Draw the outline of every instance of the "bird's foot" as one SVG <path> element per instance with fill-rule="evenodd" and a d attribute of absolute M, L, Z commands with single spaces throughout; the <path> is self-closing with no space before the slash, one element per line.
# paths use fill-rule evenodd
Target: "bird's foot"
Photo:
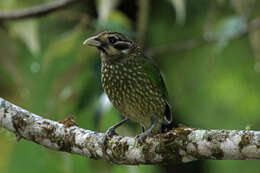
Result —
<path fill-rule="evenodd" d="M 140 134 L 135 137 L 137 139 L 138 143 L 143 143 L 144 141 L 150 134 L 148 134 L 144 132 Z"/>
<path fill-rule="evenodd" d="M 153 130 L 155 126 L 154 122 L 153 121 L 149 129 L 146 130 L 142 133 L 136 136 L 136 137 L 138 141 L 138 142 L 142 143 L 145 139 L 145 138 L 151 134 L 152 134 L 152 130 Z M 143 129 L 144 131 L 144 128 Z"/>
<path fill-rule="evenodd" d="M 103 139 L 103 146 L 104 146 L 103 150 L 106 151 L 107 147 L 107 145 L 108 139 L 114 136 L 115 136 L 119 135 L 114 131 L 123 124 L 127 122 L 129 119 L 127 118 L 125 118 L 118 123 L 111 127 L 107 130 Z"/>
<path fill-rule="evenodd" d="M 115 132 L 115 128 L 113 127 L 109 128 L 106 132 L 103 140 L 103 144 L 106 145 L 107 144 L 107 140 L 112 137 L 114 136 L 118 136 L 119 135 Z"/>
<path fill-rule="evenodd" d="M 106 136 L 112 137 L 113 136 L 117 136 L 119 135 L 115 132 L 115 128 L 113 127 L 112 127 L 108 129 L 105 134 L 106 134 Z"/>
<path fill-rule="evenodd" d="M 103 146 L 102 150 L 105 152 L 107 150 L 108 146 L 107 147 L 108 140 L 114 136 L 118 136 L 118 135 L 115 131 L 116 128 L 112 127 L 107 130 L 103 139 Z"/>

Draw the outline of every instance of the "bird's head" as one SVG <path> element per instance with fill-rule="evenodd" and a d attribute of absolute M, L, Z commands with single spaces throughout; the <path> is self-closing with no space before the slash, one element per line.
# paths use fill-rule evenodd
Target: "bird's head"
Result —
<path fill-rule="evenodd" d="M 104 56 L 102 56 L 106 59 L 113 60 L 118 60 L 116 59 L 127 57 L 127 55 L 131 54 L 136 47 L 135 43 L 130 39 L 126 36 L 120 33 L 116 32 L 105 31 L 95 36 L 91 37 L 84 41 L 83 45 L 93 46 L 98 48 Z"/>

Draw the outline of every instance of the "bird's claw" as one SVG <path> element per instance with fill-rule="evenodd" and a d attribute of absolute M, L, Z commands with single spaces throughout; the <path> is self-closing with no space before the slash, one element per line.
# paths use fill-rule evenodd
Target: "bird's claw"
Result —
<path fill-rule="evenodd" d="M 140 134 L 135 137 L 139 143 L 145 142 L 144 141 L 148 135 L 149 134 L 143 133 Z"/>
<path fill-rule="evenodd" d="M 150 128 L 146 130 L 142 133 L 136 136 L 137 139 L 139 143 L 140 143 L 144 142 L 145 138 L 149 136 L 149 134 L 150 136 L 155 125 L 153 122 Z"/>
<path fill-rule="evenodd" d="M 104 137 L 103 140 L 103 148 L 102 148 L 104 152 L 106 151 L 107 147 L 107 145 L 108 139 L 114 136 L 118 136 L 119 135 L 115 132 L 115 128 L 109 128 L 106 132 Z"/>
<path fill-rule="evenodd" d="M 114 136 L 118 136 L 119 135 L 115 132 L 115 128 L 109 128 L 106 132 L 103 140 L 103 144 L 106 145 L 107 144 L 107 140 L 112 137 Z"/>
<path fill-rule="evenodd" d="M 117 136 L 119 135 L 115 132 L 115 128 L 109 128 L 106 132 L 106 136 L 113 137 L 113 136 Z"/>

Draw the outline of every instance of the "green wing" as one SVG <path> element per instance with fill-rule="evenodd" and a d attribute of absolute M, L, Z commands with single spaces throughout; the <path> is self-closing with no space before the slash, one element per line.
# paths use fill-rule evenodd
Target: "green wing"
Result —
<path fill-rule="evenodd" d="M 169 102 L 167 89 L 164 81 L 159 69 L 153 59 L 149 58 L 145 58 L 143 61 L 144 66 L 143 66 L 145 71 L 148 75 L 149 79 L 152 81 L 153 85 L 158 87 L 164 98 L 167 104 L 165 108 L 165 114 L 164 112 L 166 122 L 164 123 L 169 124 L 172 122 L 172 111 L 171 106 Z"/>
<path fill-rule="evenodd" d="M 163 96 L 168 101 L 168 94 L 165 83 L 159 69 L 153 59 L 147 58 L 144 61 L 144 69 L 148 76 L 151 81 L 152 81 L 153 85 L 158 87 Z"/>

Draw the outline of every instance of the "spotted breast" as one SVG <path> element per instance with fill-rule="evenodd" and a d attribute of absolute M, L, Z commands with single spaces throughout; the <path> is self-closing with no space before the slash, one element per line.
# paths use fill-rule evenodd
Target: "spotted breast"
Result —
<path fill-rule="evenodd" d="M 159 116 L 162 121 L 164 114 L 164 109 L 167 104 L 163 98 L 162 94 L 158 88 L 152 82 L 148 77 L 142 65 L 142 62 L 140 62 L 133 57 L 128 59 L 123 62 L 112 62 L 102 61 L 102 84 L 105 91 L 115 108 L 122 114 L 132 120 L 140 123 L 145 129 L 149 128 L 151 124 L 151 120 L 152 116 Z"/>

